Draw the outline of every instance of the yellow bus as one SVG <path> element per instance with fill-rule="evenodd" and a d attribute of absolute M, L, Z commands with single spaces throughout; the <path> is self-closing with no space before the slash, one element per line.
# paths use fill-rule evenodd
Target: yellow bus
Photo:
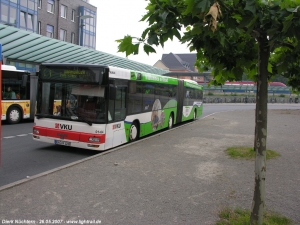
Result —
<path fill-rule="evenodd" d="M 37 81 L 38 77 L 36 75 L 24 70 L 19 70 L 14 66 L 2 65 L 2 101 L 2 121 L 5 120 L 10 124 L 14 124 L 18 123 L 23 119 L 34 119 L 36 97 L 37 85 Z"/>

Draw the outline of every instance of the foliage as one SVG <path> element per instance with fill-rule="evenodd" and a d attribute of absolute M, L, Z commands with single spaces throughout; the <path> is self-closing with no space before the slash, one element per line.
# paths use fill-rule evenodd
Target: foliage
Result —
<path fill-rule="evenodd" d="M 221 220 L 217 221 L 216 225 L 248 225 L 250 221 L 250 210 L 246 210 L 239 208 L 233 210 L 229 208 L 224 208 L 219 214 L 220 219 Z M 292 225 L 293 221 L 272 211 L 269 211 L 264 213 L 264 218 L 263 225 Z"/>
<path fill-rule="evenodd" d="M 222 0 L 217 2 L 219 6 L 219 11 L 214 11 L 210 8 L 217 3 L 213 0 L 150 0 L 146 9 L 147 12 L 140 21 L 147 21 L 149 25 L 138 39 L 127 36 L 119 40 L 119 52 L 126 52 L 126 56 L 138 53 L 140 43 L 144 45 L 144 51 L 148 54 L 156 51 L 151 45 L 160 45 L 163 47 L 165 42 L 174 37 L 178 38 L 182 43 L 188 43 L 189 49 L 197 51 L 197 60 L 196 64 L 200 72 L 209 70 L 207 68 L 214 68 L 212 72 L 214 76 L 213 84 L 222 84 L 227 80 L 241 80 L 243 75 L 246 74 L 248 79 L 256 80 L 258 61 L 257 63 L 258 54 L 257 56 L 258 46 L 257 37 L 263 35 L 268 36 L 269 49 L 271 54 L 268 69 L 270 79 L 274 76 L 280 74 L 289 79 L 287 83 L 295 89 L 300 89 L 300 56 L 300 45 L 298 40 L 300 40 L 300 0 Z M 183 36 L 181 35 L 183 27 L 185 30 Z M 213 22 L 215 17 L 217 17 L 217 21 Z"/>
<path fill-rule="evenodd" d="M 148 28 L 145 29 L 140 38 L 134 38 L 138 41 L 133 42 L 132 37 L 128 36 L 119 40 L 119 51 L 126 52 L 126 56 L 130 54 L 138 54 L 139 44 L 145 44 L 144 51 L 148 54 L 156 51 L 150 46 L 157 45 L 164 47 L 164 43 L 175 36 L 183 43 L 187 43 L 191 51 L 197 51 L 197 58 L 196 65 L 199 72 L 206 71 L 211 68 L 214 79 L 210 83 L 214 85 L 223 84 L 227 81 L 241 80 L 243 75 L 257 82 L 255 121 L 255 132 L 254 145 L 256 153 L 255 170 L 255 185 L 250 224 L 262 224 L 263 210 L 265 203 L 265 180 L 266 172 L 265 157 L 267 133 L 267 111 L 268 83 L 277 73 L 289 79 L 288 83 L 295 91 L 300 91 L 300 0 L 207 0 L 150 0 L 146 15 L 141 19 L 148 22 Z M 185 28 L 185 31 L 181 37 L 181 28 Z"/>
<path fill-rule="evenodd" d="M 255 152 L 253 148 L 249 147 L 237 146 L 239 147 L 230 147 L 226 149 L 226 153 L 232 158 L 236 159 L 237 158 L 250 159 L 254 159 L 255 157 Z M 272 150 L 266 150 L 266 157 L 267 161 L 269 159 L 275 158 L 279 156 L 280 156 L 280 154 Z"/>

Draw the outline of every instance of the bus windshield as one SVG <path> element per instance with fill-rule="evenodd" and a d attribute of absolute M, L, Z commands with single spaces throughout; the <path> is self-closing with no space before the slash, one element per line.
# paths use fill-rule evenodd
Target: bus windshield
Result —
<path fill-rule="evenodd" d="M 85 122 L 91 125 L 93 123 L 105 123 L 107 120 L 107 110 L 105 98 L 105 87 L 103 86 L 87 84 L 59 83 L 57 82 L 44 82 L 39 84 L 39 91 L 40 95 L 38 97 L 39 99 L 37 107 L 37 115 L 40 119 L 42 117 L 53 118 L 57 118 L 66 120 L 81 121 Z"/>

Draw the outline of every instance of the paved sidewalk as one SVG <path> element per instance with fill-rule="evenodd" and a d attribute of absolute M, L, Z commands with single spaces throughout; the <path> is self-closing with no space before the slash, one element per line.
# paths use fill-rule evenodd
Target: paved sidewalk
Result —
<path fill-rule="evenodd" d="M 232 160 L 223 151 L 230 146 L 253 146 L 254 122 L 254 110 L 219 113 L 212 115 L 181 127 L 116 149 L 90 158 L 36 178 L 12 187 L 0 190 L 0 219 L 2 223 L 30 222 L 50 224 L 65 224 L 69 222 L 76 222 L 81 225 L 89 222 L 105 224 L 192 224 L 215 224 L 218 219 L 218 212 L 225 207 L 240 207 L 250 209 L 252 201 L 254 182 L 254 161 Z M 300 110 L 269 110 L 267 148 L 279 152 L 282 156 L 277 159 L 267 160 L 266 201 L 267 208 L 278 212 L 300 224 L 300 142 L 299 137 L 300 117 Z"/>

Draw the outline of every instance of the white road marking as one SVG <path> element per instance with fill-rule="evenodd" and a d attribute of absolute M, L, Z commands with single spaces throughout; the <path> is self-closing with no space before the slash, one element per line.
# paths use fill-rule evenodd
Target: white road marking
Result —
<path fill-rule="evenodd" d="M 22 137 L 30 135 L 32 135 L 32 133 L 27 133 L 29 134 L 20 134 L 15 136 L 11 136 L 3 137 L 5 139 L 11 139 L 17 137 Z"/>

